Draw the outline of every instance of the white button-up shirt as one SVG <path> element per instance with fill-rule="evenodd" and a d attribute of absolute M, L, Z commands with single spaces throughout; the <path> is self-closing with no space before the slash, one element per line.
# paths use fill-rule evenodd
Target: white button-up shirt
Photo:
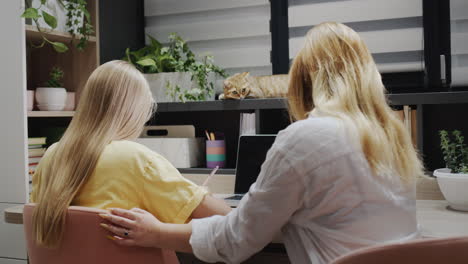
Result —
<path fill-rule="evenodd" d="M 312 116 L 307 119 L 294 123 L 279 133 L 262 166 L 261 173 L 237 208 L 225 216 L 216 216 L 192 221 L 192 232 L 190 243 L 196 256 L 205 262 L 214 262 L 239 263 L 260 250 L 270 242 L 275 234 L 280 231 L 289 257 L 292 263 L 312 263 L 317 264 L 328 263 L 337 257 L 360 247 L 392 242 L 404 241 L 418 236 L 414 184 L 402 184 L 399 175 L 382 176 L 373 174 L 352 132 L 354 128 L 347 126 L 337 118 Z"/>

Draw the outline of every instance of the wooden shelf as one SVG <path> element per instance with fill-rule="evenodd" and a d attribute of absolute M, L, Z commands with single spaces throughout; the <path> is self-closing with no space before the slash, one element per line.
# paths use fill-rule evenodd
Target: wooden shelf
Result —
<path fill-rule="evenodd" d="M 73 117 L 73 116 L 75 112 L 73 111 L 28 111 L 28 117 Z"/>
<path fill-rule="evenodd" d="M 43 34 L 48 40 L 53 41 L 58 41 L 65 42 L 69 41 L 73 39 L 72 35 L 67 32 L 63 32 L 49 29 L 41 28 L 42 33 L 38 31 L 36 26 L 30 25 L 25 25 L 26 31 L 26 38 L 29 40 L 34 41 L 41 40 Z M 90 36 L 89 38 L 89 42 L 96 42 L 97 38 L 94 36 Z M 75 39 L 79 39 L 81 36 L 76 34 Z"/>
<path fill-rule="evenodd" d="M 158 103 L 157 112 L 179 112 L 202 111 L 242 111 L 246 112 L 250 111 L 270 109 L 287 109 L 287 100 L 284 98 L 274 98 L 272 99 L 256 99 L 234 100 L 221 100 L 197 102 L 175 103 Z M 389 94 L 388 97 L 391 105 L 416 105 L 420 104 L 424 105 L 431 104 L 463 104 L 468 103 L 468 91 L 461 91 L 457 92 L 437 92 L 415 93 L 393 94 Z"/>

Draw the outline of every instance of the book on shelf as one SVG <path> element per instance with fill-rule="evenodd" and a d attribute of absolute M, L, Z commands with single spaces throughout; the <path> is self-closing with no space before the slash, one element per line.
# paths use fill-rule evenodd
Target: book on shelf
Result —
<path fill-rule="evenodd" d="M 28 138 L 28 145 L 30 148 L 33 147 L 40 147 L 46 144 L 46 137 L 30 137 L 32 138 Z"/>
<path fill-rule="evenodd" d="M 31 181 L 34 174 L 38 165 L 44 154 L 46 150 L 45 146 L 46 144 L 46 137 L 30 137 L 32 138 L 28 138 L 28 165 L 29 163 L 28 172 L 29 180 Z"/>
<path fill-rule="evenodd" d="M 240 123 L 239 134 L 240 136 L 245 135 L 255 135 L 256 133 L 256 118 L 255 113 L 241 113 L 240 116 Z"/>
<path fill-rule="evenodd" d="M 32 149 L 28 149 L 28 156 L 31 157 L 42 157 L 44 154 L 46 150 L 45 148 L 36 148 Z"/>

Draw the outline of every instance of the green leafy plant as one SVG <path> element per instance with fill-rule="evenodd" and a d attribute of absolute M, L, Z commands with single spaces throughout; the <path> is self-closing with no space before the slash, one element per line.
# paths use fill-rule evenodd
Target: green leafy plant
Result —
<path fill-rule="evenodd" d="M 468 173 L 468 148 L 464 142 L 464 138 L 459 130 L 453 130 L 450 137 L 449 132 L 445 130 L 441 130 L 439 133 L 441 141 L 441 147 L 447 168 L 451 169 L 451 173 Z"/>
<path fill-rule="evenodd" d="M 158 40 L 148 35 L 150 44 L 136 51 L 131 51 L 127 47 L 125 60 L 130 62 L 143 73 L 182 72 L 190 72 L 192 80 L 196 80 L 197 88 L 193 88 L 188 90 L 182 90 L 179 86 L 166 83 L 166 93 L 175 99 L 183 101 L 205 100 L 214 93 L 214 83 L 208 81 L 209 74 L 213 73 L 227 78 L 225 71 L 214 63 L 213 57 L 208 55 L 203 56 L 198 60 L 193 52 L 189 48 L 187 43 L 181 37 L 174 33 L 169 35 L 169 42 L 167 46 L 163 46 Z"/>
<path fill-rule="evenodd" d="M 79 33 L 79 40 L 75 47 L 79 50 L 84 50 L 87 46 L 90 35 L 94 33 L 94 29 L 91 23 L 91 16 L 87 8 L 87 2 L 84 0 L 69 0 L 65 3 L 59 0 L 66 8 L 67 12 L 67 17 L 68 19 L 66 24 L 69 28 L 68 32 L 73 36 L 73 40 Z M 82 17 L 84 17 L 83 22 L 78 19 Z"/>
<path fill-rule="evenodd" d="M 45 84 L 46 87 L 63 87 L 62 78 L 63 80 L 64 72 L 58 67 L 53 67 L 50 72 L 49 75 L 50 78 L 49 79 Z"/>
<path fill-rule="evenodd" d="M 55 0 L 60 4 L 66 8 L 68 20 L 67 25 L 70 29 L 69 33 L 72 34 L 72 42 L 79 33 L 80 37 L 76 47 L 78 50 L 82 50 L 86 48 L 90 35 L 93 34 L 94 30 L 91 24 L 91 18 L 89 13 L 86 8 L 87 4 L 86 0 L 70 0 L 66 1 L 60 0 Z M 39 7 L 32 7 L 31 0 L 26 0 L 26 8 L 21 17 L 32 20 L 36 26 L 37 30 L 42 34 L 42 40 L 40 44 L 35 44 L 31 42 L 30 45 L 35 48 L 41 48 L 46 44 L 50 44 L 56 52 L 62 53 L 68 51 L 68 47 L 64 42 L 52 41 L 45 37 L 44 32 L 39 26 L 39 19 L 43 19 L 46 24 L 52 29 L 57 29 L 57 18 L 42 9 L 47 4 L 47 0 L 41 0 Z M 76 18 L 82 16 L 80 15 L 84 15 L 83 23 L 79 26 L 79 22 Z M 78 26 L 73 28 L 72 25 Z"/>

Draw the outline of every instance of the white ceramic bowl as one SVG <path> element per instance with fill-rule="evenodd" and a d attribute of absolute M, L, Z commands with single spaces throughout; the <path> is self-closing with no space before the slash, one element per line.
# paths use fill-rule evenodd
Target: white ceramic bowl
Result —
<path fill-rule="evenodd" d="M 39 105 L 63 105 L 63 107 L 66 103 L 67 95 L 65 88 L 48 88 L 40 87 L 36 89 L 35 95 L 38 106 L 39 108 Z"/>
<path fill-rule="evenodd" d="M 450 169 L 445 168 L 443 169 L 438 169 L 434 171 L 434 176 L 436 176 L 438 184 L 445 198 L 448 202 L 451 208 L 456 209 L 454 210 L 468 211 L 468 174 L 456 174 L 450 173 Z"/>
<path fill-rule="evenodd" d="M 60 111 L 64 110 L 65 106 L 64 104 L 60 105 L 54 104 L 45 104 L 41 105 L 37 105 L 38 109 L 42 111 Z"/>

